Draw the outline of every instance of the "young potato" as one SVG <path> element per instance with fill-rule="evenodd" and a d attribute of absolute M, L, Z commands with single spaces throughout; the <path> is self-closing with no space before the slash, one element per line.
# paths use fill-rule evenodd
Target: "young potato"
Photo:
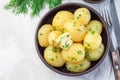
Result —
<path fill-rule="evenodd" d="M 48 39 L 49 44 L 58 48 L 59 48 L 59 46 L 56 42 L 56 39 L 63 33 L 59 31 L 53 31 L 49 34 Z"/>
<path fill-rule="evenodd" d="M 66 32 L 67 33 L 64 33 L 57 38 L 56 41 L 61 48 L 64 49 L 68 49 L 73 43 L 73 42 L 72 38 L 70 34 Z"/>
<path fill-rule="evenodd" d="M 65 62 L 62 57 L 60 50 L 52 46 L 49 46 L 45 49 L 44 54 L 44 58 L 48 64 L 49 64 L 54 67 L 62 67 L 63 66 Z"/>
<path fill-rule="evenodd" d="M 85 50 L 83 45 L 79 43 L 75 43 L 71 45 L 69 49 L 65 50 L 62 50 L 62 54 L 63 58 L 66 62 L 78 62 L 84 59 L 85 55 Z"/>
<path fill-rule="evenodd" d="M 102 44 L 95 50 L 90 50 L 86 51 L 86 57 L 91 61 L 95 61 L 99 60 L 102 56 L 104 52 L 104 45 Z"/>
<path fill-rule="evenodd" d="M 38 41 L 40 46 L 43 47 L 47 47 L 49 44 L 48 40 L 48 36 L 51 31 L 53 31 L 53 27 L 49 24 L 46 24 L 42 26 L 41 27 L 38 32 Z"/>
<path fill-rule="evenodd" d="M 57 30 L 62 30 L 62 28 L 64 24 L 67 20 L 75 18 L 74 17 L 74 16 L 71 12 L 63 10 L 64 11 L 59 11 L 55 16 L 53 19 L 52 23 L 53 27 Z"/>
<path fill-rule="evenodd" d="M 94 33 L 92 32 L 88 32 L 85 37 L 84 40 L 84 42 L 83 43 L 85 48 L 90 50 L 94 50 L 98 48 L 100 45 L 102 41 L 101 35 L 99 33 L 95 32 Z"/>
<path fill-rule="evenodd" d="M 68 62 L 66 63 L 66 67 L 69 71 L 74 72 L 82 72 L 86 70 L 90 67 L 91 63 L 88 59 L 84 58 L 86 59 L 84 59 L 81 61 L 77 63 L 70 63 Z"/>
<path fill-rule="evenodd" d="M 69 20 L 64 24 L 63 28 L 64 32 L 69 32 L 72 37 L 74 42 L 80 42 L 84 39 L 86 32 L 86 27 L 82 24 L 75 20 Z"/>
<path fill-rule="evenodd" d="M 100 34 L 102 31 L 102 27 L 103 29 L 102 24 L 100 21 L 96 20 L 94 20 L 90 21 L 90 22 L 87 26 L 87 32 L 90 31 L 94 32 L 98 32 Z"/>
<path fill-rule="evenodd" d="M 89 22 L 91 18 L 91 16 L 90 11 L 86 8 L 79 8 L 74 12 L 74 16 L 75 20 L 77 20 L 84 25 L 87 25 Z"/>

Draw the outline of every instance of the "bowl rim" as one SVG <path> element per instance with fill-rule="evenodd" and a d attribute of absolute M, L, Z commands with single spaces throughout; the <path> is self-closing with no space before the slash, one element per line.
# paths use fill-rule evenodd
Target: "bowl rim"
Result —
<path fill-rule="evenodd" d="M 97 4 L 102 2 L 106 0 L 95 1 L 91 0 L 83 0 L 86 2 L 94 4 Z"/>
<path fill-rule="evenodd" d="M 54 8 L 50 10 L 43 16 L 39 22 L 39 24 L 37 26 L 35 33 L 35 39 L 34 37 L 35 41 L 35 47 L 38 55 L 42 61 L 48 68 L 57 73 L 68 76 L 79 76 L 84 74 L 89 73 L 96 69 L 104 60 L 106 56 L 106 55 L 109 51 L 110 41 L 109 31 L 107 26 L 109 25 L 104 21 L 104 20 L 102 16 L 94 9 L 89 6 L 85 5 L 85 4 L 73 2 L 68 2 L 70 3 L 65 3 L 57 6 Z M 38 31 L 40 27 L 39 25 L 42 23 L 42 18 L 43 20 L 46 16 L 50 15 L 48 14 L 50 13 L 54 10 L 58 8 L 60 8 L 66 6 L 70 6 L 68 5 L 73 5 L 86 7 L 87 8 L 96 14 L 102 22 L 104 26 L 105 30 L 107 34 L 106 33 L 107 37 L 107 41 L 106 50 L 104 51 L 104 55 L 103 55 L 98 63 L 93 67 L 83 72 L 77 73 L 66 73 L 58 70 L 48 64 L 44 59 L 44 58 L 39 51 L 37 37 Z"/>

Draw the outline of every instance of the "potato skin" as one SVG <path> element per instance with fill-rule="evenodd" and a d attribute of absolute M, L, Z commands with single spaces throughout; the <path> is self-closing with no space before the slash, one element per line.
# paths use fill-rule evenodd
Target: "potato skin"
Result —
<path fill-rule="evenodd" d="M 86 70 L 90 67 L 91 63 L 88 59 L 85 58 L 85 59 L 77 63 L 66 63 L 66 67 L 69 71 L 74 72 L 82 72 Z"/>
<path fill-rule="evenodd" d="M 74 16 L 75 20 L 77 20 L 84 25 L 87 25 L 89 22 L 91 18 L 91 16 L 90 11 L 86 8 L 79 8 L 74 12 Z"/>
<path fill-rule="evenodd" d="M 59 48 L 59 46 L 56 42 L 56 39 L 63 33 L 59 31 L 53 31 L 49 34 L 48 39 L 48 41 L 51 46 L 55 46 L 55 47 Z"/>
<path fill-rule="evenodd" d="M 102 24 L 100 21 L 96 20 L 92 20 L 92 22 L 91 20 L 87 26 L 87 32 L 90 31 L 94 32 L 98 32 L 100 34 L 102 31 L 102 27 L 103 29 Z"/>
<path fill-rule="evenodd" d="M 84 59 L 85 57 L 85 50 L 83 45 L 79 43 L 75 43 L 71 45 L 69 49 L 65 50 L 62 50 L 62 54 L 63 58 L 66 62 L 78 62 Z"/>
<path fill-rule="evenodd" d="M 57 30 L 62 30 L 62 28 L 64 24 L 67 20 L 75 18 L 74 17 L 74 16 L 71 12 L 63 10 L 64 11 L 61 11 L 57 12 L 54 18 L 53 19 L 52 23 L 53 27 Z"/>
<path fill-rule="evenodd" d="M 101 35 L 99 33 L 95 32 L 94 33 L 88 32 L 85 37 L 84 40 L 84 42 L 83 43 L 85 48 L 90 50 L 94 50 L 98 48 L 100 45 L 102 41 Z"/>
<path fill-rule="evenodd" d="M 38 32 L 38 37 L 37 35 L 39 44 L 41 47 L 47 47 L 49 44 L 48 40 L 48 36 L 51 31 L 53 31 L 53 27 L 49 24 L 46 24 L 42 25 Z"/>
<path fill-rule="evenodd" d="M 86 27 L 82 24 L 75 20 L 69 20 L 64 24 L 63 28 L 64 32 L 69 32 L 72 37 L 74 42 L 80 42 L 84 39 L 86 32 Z"/>
<path fill-rule="evenodd" d="M 63 66 L 65 62 L 62 57 L 60 50 L 61 49 L 58 49 L 52 46 L 49 46 L 45 49 L 44 54 L 44 58 L 48 64 L 49 64 L 54 67 L 59 67 Z"/>
<path fill-rule="evenodd" d="M 104 52 L 104 45 L 102 44 L 95 50 L 90 50 L 86 51 L 86 57 L 91 61 L 95 61 L 99 60 L 102 56 Z"/>

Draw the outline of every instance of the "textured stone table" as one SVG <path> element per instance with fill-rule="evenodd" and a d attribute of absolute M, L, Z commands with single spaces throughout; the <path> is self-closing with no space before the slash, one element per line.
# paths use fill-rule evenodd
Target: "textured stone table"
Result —
<path fill-rule="evenodd" d="M 29 15 L 23 16 L 25 15 L 20 15 L 16 16 L 10 12 L 3 9 L 3 6 L 10 0 L 0 0 L 0 80 L 114 80 L 114 77 L 110 61 L 109 60 L 107 56 L 106 58 L 102 64 L 96 69 L 88 74 L 80 76 L 74 77 L 72 77 L 60 75 L 52 71 L 43 64 L 42 62 L 39 58 L 35 49 L 34 40 L 35 31 L 36 27 L 39 22 L 41 18 L 42 17 L 37 17 L 33 19 L 31 19 Z M 43 11 L 42 9 L 41 16 L 42 16 L 48 11 L 48 7 L 47 5 Z M 119 10 L 118 7 L 119 4 L 120 6 L 120 1 L 118 0 L 116 0 L 117 5 L 116 3 L 117 10 Z M 70 2 L 73 0 L 64 0 L 63 3 Z M 83 3 L 82 0 L 74 0 L 74 2 L 78 2 Z M 118 11 L 119 18 L 120 18 L 120 11 Z"/>

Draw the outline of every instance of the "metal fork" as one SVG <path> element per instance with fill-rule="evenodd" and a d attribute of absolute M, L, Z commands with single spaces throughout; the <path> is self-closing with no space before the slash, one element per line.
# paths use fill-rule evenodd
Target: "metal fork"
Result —
<path fill-rule="evenodd" d="M 109 6 L 105 4 L 104 5 L 103 4 L 101 8 L 99 8 L 99 12 L 105 21 L 109 26 L 108 27 L 110 34 L 111 39 L 110 42 L 110 51 L 111 55 L 110 53 L 112 59 L 111 59 L 113 67 L 114 72 L 115 74 L 115 78 L 116 80 L 120 80 L 119 75 L 120 77 L 120 74 L 118 73 L 120 70 L 120 63 L 119 54 L 115 49 L 115 47 L 113 47 L 112 36 L 111 38 L 112 33 L 112 29 L 114 33 L 114 31 L 111 18 L 110 15 L 110 13 Z"/>
<path fill-rule="evenodd" d="M 99 8 L 99 12 L 104 19 L 106 23 L 111 27 L 108 28 L 110 33 L 111 32 L 112 32 L 113 27 L 112 29 L 112 24 L 110 15 L 109 6 L 104 4 L 104 6 L 103 4 L 101 8 Z"/>

